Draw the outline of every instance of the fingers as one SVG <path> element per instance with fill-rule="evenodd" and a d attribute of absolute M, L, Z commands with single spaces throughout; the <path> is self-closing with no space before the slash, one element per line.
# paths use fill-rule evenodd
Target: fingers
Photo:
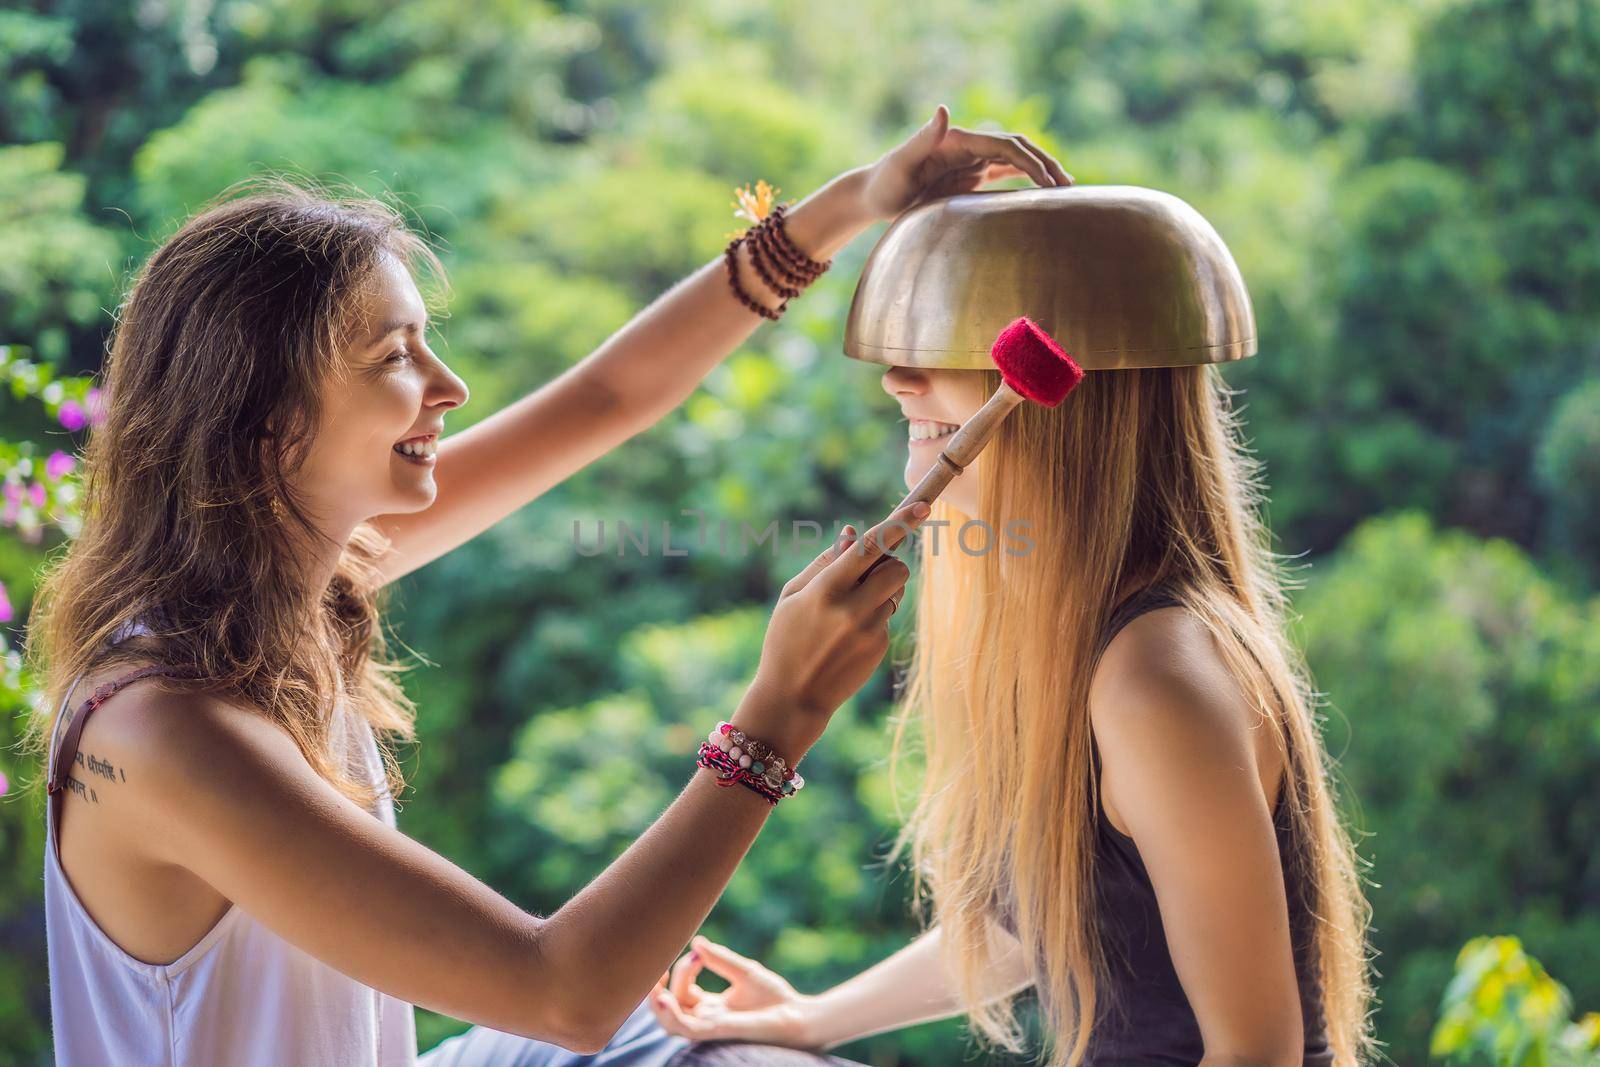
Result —
<path fill-rule="evenodd" d="M 753 962 L 730 949 L 697 935 L 691 942 L 693 949 L 697 952 L 705 967 L 730 982 L 747 977 L 750 972 Z"/>
<path fill-rule="evenodd" d="M 924 153 L 937 147 L 943 139 L 949 128 L 949 112 L 945 105 L 941 104 L 936 107 L 934 114 L 918 133 L 917 137 L 922 143 L 918 146 Z"/>
<path fill-rule="evenodd" d="M 683 1007 L 692 1009 L 700 999 L 699 987 L 694 984 L 694 979 L 703 968 L 704 964 L 699 951 L 691 951 L 680 958 L 671 969 L 670 992 Z"/>
<path fill-rule="evenodd" d="M 1057 184 L 1069 186 L 1074 184 L 1074 179 L 1053 157 L 1035 144 L 1024 135 L 1019 134 L 1014 135 L 1020 143 L 1041 161 L 1056 180 Z"/>
<path fill-rule="evenodd" d="M 868 603 L 886 603 L 903 591 L 910 574 L 909 566 L 897 557 L 886 556 L 861 580 L 858 595 Z"/>
<path fill-rule="evenodd" d="M 958 128 L 952 128 L 952 135 L 962 147 L 985 163 L 1000 161 L 999 165 L 1011 165 L 1015 173 L 1025 175 L 1041 186 L 1072 186 L 1076 181 L 1052 156 L 1024 135 L 1006 133 L 992 134 Z M 986 173 L 984 180 L 993 180 L 1010 174 Z"/>
<path fill-rule="evenodd" d="M 983 168 L 982 181 L 986 183 L 1013 177 L 1027 176 L 1021 169 L 1010 163 L 991 163 L 987 161 L 981 161 L 976 165 Z"/>
<path fill-rule="evenodd" d="M 1054 186 L 1059 183 L 1041 159 L 1034 155 L 1018 135 L 985 133 L 957 128 L 953 128 L 950 135 L 968 151 L 981 158 L 1001 160 L 1012 164 L 1041 186 Z"/>
<path fill-rule="evenodd" d="M 835 559 L 853 543 L 856 537 L 856 531 L 853 525 L 847 524 L 841 530 L 835 541 L 783 587 L 779 598 L 787 597 L 803 589 Z"/>
<path fill-rule="evenodd" d="M 693 1040 L 713 1040 L 720 1036 L 717 1026 L 686 1011 L 669 990 L 658 988 L 649 999 L 652 1012 L 662 1026 L 668 1033 Z"/>
<path fill-rule="evenodd" d="M 826 582 L 833 591 L 841 594 L 849 590 L 868 570 L 879 557 L 899 544 L 927 517 L 931 509 L 926 502 L 918 501 L 897 509 L 883 522 L 871 529 L 855 547 L 841 553 L 839 557 L 825 567 L 819 581 Z"/>

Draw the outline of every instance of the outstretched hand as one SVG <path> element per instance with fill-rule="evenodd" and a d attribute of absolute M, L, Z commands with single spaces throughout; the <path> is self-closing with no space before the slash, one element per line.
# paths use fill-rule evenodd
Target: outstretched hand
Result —
<path fill-rule="evenodd" d="M 865 208 L 872 218 L 892 219 L 914 206 L 932 199 L 972 191 L 989 182 L 1022 175 L 1045 187 L 1070 186 L 1075 182 L 1057 160 L 1021 134 L 979 132 L 949 125 L 949 110 L 941 104 L 927 123 L 870 168 L 862 193 Z"/>

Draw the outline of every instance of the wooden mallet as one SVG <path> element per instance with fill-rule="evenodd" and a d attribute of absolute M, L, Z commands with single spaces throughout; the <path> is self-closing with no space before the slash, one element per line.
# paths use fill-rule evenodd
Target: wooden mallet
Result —
<path fill-rule="evenodd" d="M 953 479 L 960 474 L 976 459 L 1005 418 L 1025 399 L 1053 409 L 1082 381 L 1084 371 L 1049 335 L 1025 315 L 1013 321 L 998 336 L 991 349 L 991 357 L 1003 380 L 989 400 L 955 432 L 933 466 L 896 508 L 896 512 L 917 501 L 933 503 Z"/>

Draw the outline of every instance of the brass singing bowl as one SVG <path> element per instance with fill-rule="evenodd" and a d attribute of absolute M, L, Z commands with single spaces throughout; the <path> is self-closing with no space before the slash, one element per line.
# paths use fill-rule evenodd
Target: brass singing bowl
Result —
<path fill-rule="evenodd" d="M 1171 194 L 1134 186 L 1076 186 L 977 192 L 935 200 L 907 211 L 889 227 L 868 257 L 855 292 L 845 329 L 844 354 L 864 361 L 921 368 L 994 369 L 989 352 L 1000 332 L 1020 315 L 1032 318 L 1086 370 L 1176 366 L 1225 362 L 1251 356 L 1258 346 L 1249 296 L 1233 258 L 1214 228 L 1191 206 Z"/>

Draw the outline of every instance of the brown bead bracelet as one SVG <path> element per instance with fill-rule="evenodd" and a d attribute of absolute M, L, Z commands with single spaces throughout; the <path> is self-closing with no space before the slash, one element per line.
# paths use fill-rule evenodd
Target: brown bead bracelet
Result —
<path fill-rule="evenodd" d="M 772 268 L 776 268 L 779 274 L 784 274 L 784 269 L 776 259 L 770 247 L 771 232 L 764 218 L 763 223 L 750 230 L 751 260 L 758 274 L 769 289 L 787 300 L 799 296 L 802 290 L 774 277 Z"/>
<path fill-rule="evenodd" d="M 803 288 L 815 280 L 816 275 L 809 275 L 798 272 L 785 257 L 772 226 L 767 224 L 771 220 L 763 220 L 763 225 L 755 228 L 750 233 L 757 249 L 763 252 L 777 273 L 790 285 Z"/>
<path fill-rule="evenodd" d="M 729 242 L 724 254 L 725 262 L 729 284 L 734 295 L 745 307 L 763 317 L 775 321 L 780 317 L 781 312 L 787 301 L 776 310 L 769 308 L 750 297 L 739 284 L 737 274 L 737 247 L 744 238 L 742 234 Z"/>
<path fill-rule="evenodd" d="M 775 245 L 786 266 L 792 265 L 791 273 L 803 278 L 809 283 L 817 278 L 831 266 L 832 260 L 818 262 L 812 259 L 795 246 L 785 230 L 785 222 L 787 205 L 777 204 L 767 218 L 771 220 L 772 226 L 771 234 L 775 239 Z"/>
<path fill-rule="evenodd" d="M 831 266 L 831 261 L 819 262 L 808 257 L 795 246 L 782 227 L 787 205 L 779 203 L 756 224 L 732 239 L 725 250 L 725 260 L 730 288 L 741 304 L 765 318 L 776 321 L 787 308 L 787 303 Z M 752 264 L 764 283 L 783 300 L 777 309 L 769 308 L 752 298 L 738 282 L 737 247 L 748 238 Z M 784 280 L 780 282 L 773 274 L 774 267 Z"/>

